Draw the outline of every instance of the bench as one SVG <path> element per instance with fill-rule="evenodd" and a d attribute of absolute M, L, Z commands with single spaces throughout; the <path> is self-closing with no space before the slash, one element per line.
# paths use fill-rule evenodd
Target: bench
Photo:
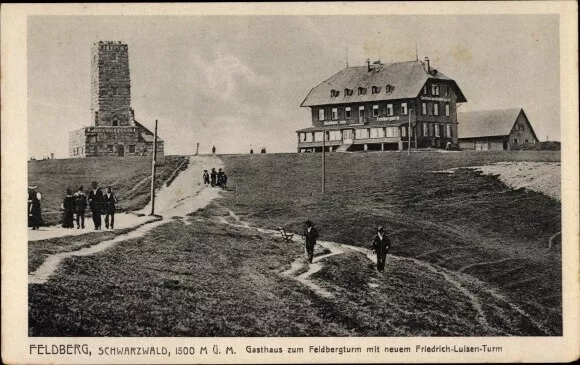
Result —
<path fill-rule="evenodd" d="M 293 242 L 293 238 L 294 234 L 292 233 L 287 233 L 282 227 L 278 227 L 278 231 L 279 230 L 282 237 L 284 241 L 291 242 Z"/>

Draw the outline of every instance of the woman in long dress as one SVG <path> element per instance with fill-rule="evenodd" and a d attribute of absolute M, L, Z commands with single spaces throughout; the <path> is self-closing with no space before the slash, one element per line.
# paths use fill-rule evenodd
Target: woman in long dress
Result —
<path fill-rule="evenodd" d="M 62 228 L 74 228 L 74 222 L 75 202 L 75 198 L 72 193 L 71 189 L 67 189 L 66 193 L 66 197 L 64 199 L 62 206 L 64 210 L 63 223 Z"/>

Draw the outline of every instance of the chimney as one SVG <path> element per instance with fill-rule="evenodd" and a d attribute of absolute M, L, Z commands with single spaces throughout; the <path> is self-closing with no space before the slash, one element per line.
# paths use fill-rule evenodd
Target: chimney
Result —
<path fill-rule="evenodd" d="M 430 72 L 430 62 L 428 57 L 425 57 L 425 62 L 427 66 L 427 72 Z"/>
<path fill-rule="evenodd" d="M 366 63 L 367 61 L 367 71 L 370 72 L 371 70 L 370 61 L 371 60 L 367 58 Z"/>

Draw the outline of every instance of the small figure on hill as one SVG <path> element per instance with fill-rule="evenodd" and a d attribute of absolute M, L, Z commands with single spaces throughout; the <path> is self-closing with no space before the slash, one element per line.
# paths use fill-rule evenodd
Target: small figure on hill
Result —
<path fill-rule="evenodd" d="M 75 202 L 75 198 L 70 188 L 66 190 L 66 195 L 62 204 L 61 203 L 61 208 L 64 210 L 62 227 L 67 229 L 74 228 L 74 220 Z"/>
<path fill-rule="evenodd" d="M 31 230 L 38 230 L 42 224 L 41 209 L 41 202 L 42 196 L 37 190 L 37 186 L 30 186 L 28 193 L 28 226 L 33 228 Z"/>
<path fill-rule="evenodd" d="M 313 255 L 315 244 L 316 246 L 316 241 L 318 237 L 318 232 L 316 228 L 315 228 L 310 220 L 307 220 L 305 223 L 306 227 L 304 231 L 303 238 L 305 241 L 305 248 L 309 263 L 312 263 L 313 259 Z"/>
<path fill-rule="evenodd" d="M 217 172 L 216 172 L 214 167 L 213 169 L 212 167 L 210 176 L 211 178 L 210 183 L 212 187 L 215 187 L 216 183 L 217 176 Z"/>
<path fill-rule="evenodd" d="M 205 186 L 208 186 L 210 183 L 210 176 L 207 170 L 204 170 L 203 175 L 203 182 Z"/>
<path fill-rule="evenodd" d="M 103 194 L 96 181 L 93 181 L 91 185 L 92 185 L 92 190 L 88 194 L 88 202 L 92 215 L 92 219 L 94 223 L 94 230 L 100 230 L 102 222 L 101 220 L 101 216 L 103 200 Z"/>
<path fill-rule="evenodd" d="M 262 147 L 261 152 L 261 154 L 265 154 L 266 152 L 266 148 L 264 147 Z"/>
<path fill-rule="evenodd" d="M 104 202 L 105 224 L 106 228 L 114 229 L 114 218 L 116 210 L 116 204 L 118 201 L 110 186 L 108 186 L 106 192 L 103 197 Z"/>
<path fill-rule="evenodd" d="M 254 153 L 253 149 L 250 149 L 250 154 L 253 154 Z"/>
<path fill-rule="evenodd" d="M 223 172 L 222 179 L 222 187 L 223 189 L 227 189 L 227 180 L 228 178 L 225 172 Z"/>
<path fill-rule="evenodd" d="M 87 196 L 84 192 L 84 187 L 80 186 L 78 190 L 75 194 L 75 207 L 76 219 L 77 229 L 84 229 L 85 212 L 87 205 Z"/>
<path fill-rule="evenodd" d="M 223 183 L 223 177 L 224 173 L 221 168 L 218 169 L 217 178 L 217 185 L 220 187 L 222 187 Z"/>
<path fill-rule="evenodd" d="M 374 238 L 373 243 L 373 248 L 377 256 L 377 269 L 379 272 L 383 272 L 385 267 L 386 256 L 390 248 L 390 241 L 386 235 L 385 235 L 383 227 L 379 225 L 377 234 Z"/>
<path fill-rule="evenodd" d="M 215 154 L 216 152 L 216 148 L 214 144 L 212 147 L 212 154 Z"/>

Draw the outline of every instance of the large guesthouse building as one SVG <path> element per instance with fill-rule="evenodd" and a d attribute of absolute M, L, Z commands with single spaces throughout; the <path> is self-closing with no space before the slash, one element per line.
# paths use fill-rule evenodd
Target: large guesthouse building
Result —
<path fill-rule="evenodd" d="M 321 152 L 324 144 L 327 151 L 403 150 L 408 148 L 410 138 L 412 148 L 443 148 L 449 143 L 457 146 L 457 104 L 467 101 L 456 82 L 430 66 L 429 61 L 426 57 L 425 62 L 415 61 L 382 64 L 378 61 L 371 64 L 368 59 L 366 66 L 347 67 L 312 89 L 300 106 L 311 108 L 312 126 L 297 131 L 298 143 L 298 152 Z"/>

